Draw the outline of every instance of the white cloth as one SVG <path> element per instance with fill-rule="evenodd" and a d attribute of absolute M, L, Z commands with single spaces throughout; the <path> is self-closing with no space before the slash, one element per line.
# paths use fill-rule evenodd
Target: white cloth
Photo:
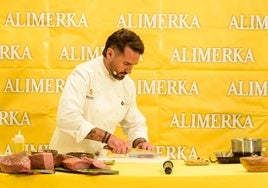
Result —
<path fill-rule="evenodd" d="M 102 153 L 103 143 L 85 139 L 87 135 L 95 126 L 114 134 L 117 125 L 121 125 L 123 131 L 126 135 L 130 144 L 138 137 L 142 137 L 148 140 L 146 121 L 136 104 L 136 91 L 134 83 L 127 74 L 124 79 L 119 81 L 110 76 L 103 62 L 103 55 L 88 62 L 83 63 L 77 66 L 69 76 L 66 81 L 66 83 L 59 102 L 57 117 L 57 125 L 54 133 L 51 139 L 49 149 L 56 149 L 59 153 L 74 152 L 90 152 L 94 153 L 98 151 Z"/>

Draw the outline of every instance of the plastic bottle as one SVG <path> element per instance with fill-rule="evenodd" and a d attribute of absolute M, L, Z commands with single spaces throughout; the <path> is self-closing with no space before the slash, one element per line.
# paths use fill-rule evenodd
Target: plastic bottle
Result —
<path fill-rule="evenodd" d="M 22 135 L 20 129 L 18 133 L 13 139 L 12 139 L 14 143 L 14 153 L 18 153 L 24 151 L 24 143 L 25 139 L 24 141 L 24 136 Z"/>

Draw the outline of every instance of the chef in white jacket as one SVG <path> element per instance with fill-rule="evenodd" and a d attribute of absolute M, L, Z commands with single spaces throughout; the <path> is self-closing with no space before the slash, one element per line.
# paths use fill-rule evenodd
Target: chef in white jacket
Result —
<path fill-rule="evenodd" d="M 146 120 L 138 108 L 136 102 L 136 91 L 134 83 L 128 75 L 132 69 L 138 62 L 140 57 L 144 52 L 144 45 L 140 37 L 130 30 L 124 29 L 120 29 L 107 38 L 105 47 L 101 56 L 79 65 L 74 69 L 67 79 L 66 83 L 59 102 L 57 116 L 57 125 L 50 142 L 50 149 L 54 149 L 61 153 L 74 152 L 80 152 L 103 153 L 103 149 L 104 145 L 108 145 L 112 152 L 119 154 L 124 154 L 130 152 L 132 148 L 139 148 L 147 150 L 152 150 L 152 146 L 148 140 L 148 133 L 146 124 Z M 128 140 L 121 139 L 113 135 L 117 125 L 121 125 L 122 129 Z"/>

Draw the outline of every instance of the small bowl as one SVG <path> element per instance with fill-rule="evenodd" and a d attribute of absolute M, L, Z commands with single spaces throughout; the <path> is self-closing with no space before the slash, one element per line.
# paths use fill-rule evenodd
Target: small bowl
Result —
<path fill-rule="evenodd" d="M 240 157 L 240 161 L 244 168 L 249 172 L 268 172 L 268 157 L 266 156 L 251 156 L 247 157 Z"/>

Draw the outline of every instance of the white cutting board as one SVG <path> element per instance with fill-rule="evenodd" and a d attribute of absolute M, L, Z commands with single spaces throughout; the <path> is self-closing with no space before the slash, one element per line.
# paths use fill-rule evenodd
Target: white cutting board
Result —
<path fill-rule="evenodd" d="M 117 163 L 162 163 L 166 161 L 167 160 L 169 160 L 169 158 L 165 157 L 147 158 L 142 158 L 126 157 L 122 157 L 118 156 L 114 157 L 109 157 L 109 156 L 107 157 L 100 157 L 96 159 L 98 160 L 105 161 L 109 161 L 113 160 Z"/>

